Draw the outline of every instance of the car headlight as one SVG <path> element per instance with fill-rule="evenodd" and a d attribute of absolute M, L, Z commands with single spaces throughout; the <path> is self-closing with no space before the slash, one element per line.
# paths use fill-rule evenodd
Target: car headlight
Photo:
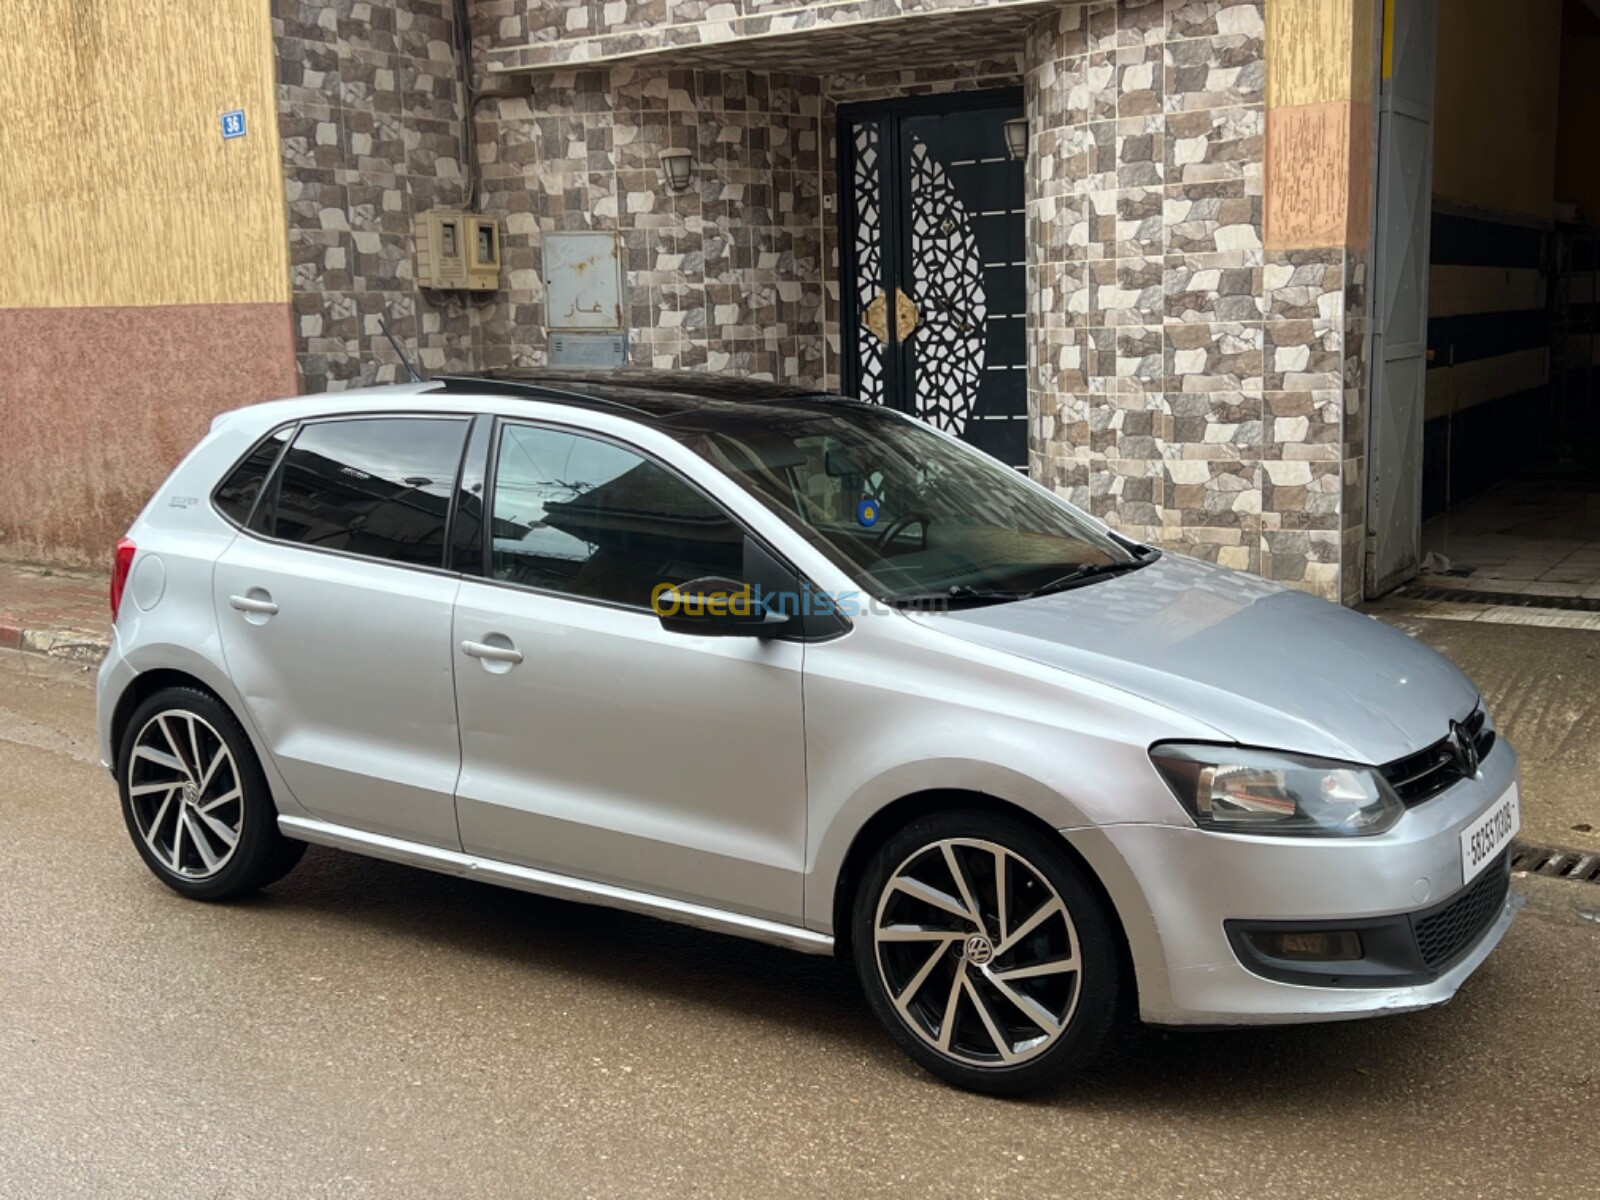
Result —
<path fill-rule="evenodd" d="M 1159 744 L 1150 751 L 1152 763 L 1201 828 L 1220 832 L 1317 837 L 1348 837 L 1378 834 L 1392 827 L 1406 811 L 1403 803 L 1376 769 L 1337 761 L 1269 751 L 1200 744 L 1189 745 Z"/>

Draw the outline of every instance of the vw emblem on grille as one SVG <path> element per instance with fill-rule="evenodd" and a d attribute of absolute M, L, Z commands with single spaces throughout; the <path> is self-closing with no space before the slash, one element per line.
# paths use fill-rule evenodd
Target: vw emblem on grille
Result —
<path fill-rule="evenodd" d="M 990 962 L 994 955 L 994 949 L 992 943 L 984 936 L 975 934 L 966 939 L 965 948 L 966 959 L 976 966 L 982 966 Z"/>
<path fill-rule="evenodd" d="M 1476 742 L 1470 733 L 1460 722 L 1452 721 L 1450 725 L 1450 732 L 1447 739 L 1450 745 L 1457 766 L 1462 775 L 1467 778 L 1477 778 L 1480 761 Z"/>

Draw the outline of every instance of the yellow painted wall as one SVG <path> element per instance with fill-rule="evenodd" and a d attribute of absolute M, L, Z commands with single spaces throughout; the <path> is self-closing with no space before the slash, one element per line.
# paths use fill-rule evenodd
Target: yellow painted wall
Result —
<path fill-rule="evenodd" d="M 1569 36 L 1563 45 L 1560 113 L 1555 198 L 1561 201 L 1578 203 L 1590 225 L 1600 226 L 1600 36 Z"/>
<path fill-rule="evenodd" d="M 0 46 L 0 308 L 288 301 L 290 296 L 286 224 L 278 137 L 269 0 L 3 0 Z M 248 136 L 224 142 L 219 115 L 238 106 L 247 110 Z"/>
<path fill-rule="evenodd" d="M 1549 219 L 1555 192 L 1557 121 L 1561 67 L 1562 0 L 1445 0 L 1439 6 L 1433 191 L 1436 198 L 1453 203 Z"/>

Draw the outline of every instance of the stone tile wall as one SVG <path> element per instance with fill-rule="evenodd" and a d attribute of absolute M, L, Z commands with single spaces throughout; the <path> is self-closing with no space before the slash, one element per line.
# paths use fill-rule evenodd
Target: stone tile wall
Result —
<path fill-rule="evenodd" d="M 822 326 L 821 83 L 816 77 L 737 71 L 612 68 L 533 75 L 527 96 L 482 102 L 476 120 L 482 176 L 481 208 L 503 222 L 503 287 L 490 297 L 425 291 L 415 286 L 413 225 L 420 211 L 464 206 L 468 187 L 461 155 L 459 88 L 451 46 L 451 0 L 361 4 L 273 0 L 299 368 L 307 391 L 402 380 L 405 374 L 379 325 L 380 316 L 424 372 L 540 363 L 546 358 L 540 235 L 553 230 L 617 230 L 626 264 L 632 361 L 642 365 L 729 370 L 821 384 L 826 374 Z M 661 184 L 657 152 L 670 145 L 694 148 L 697 166 L 691 190 L 675 196 Z M 481 42 L 484 15 L 473 9 Z"/>
<path fill-rule="evenodd" d="M 483 366 L 538 364 L 545 354 L 543 291 L 539 270 L 542 234 L 564 230 L 617 230 L 625 263 L 632 361 L 643 366 L 720 369 L 822 385 L 826 373 L 822 329 L 821 85 L 816 77 L 737 71 L 621 67 L 537 74 L 530 97 L 489 105 L 478 129 L 484 164 L 484 209 L 503 219 L 507 286 L 480 314 Z M 657 152 L 665 147 L 690 147 L 696 155 L 692 187 L 682 195 L 668 192 L 661 182 Z"/>
<path fill-rule="evenodd" d="M 479 0 L 477 20 L 487 36 L 486 52 L 499 69 L 536 69 L 663 53 L 663 58 L 697 56 L 704 48 L 749 43 L 757 54 L 782 54 L 787 35 L 814 35 L 845 31 L 860 34 L 873 27 L 897 29 L 896 38 L 915 37 L 947 16 L 965 20 L 981 8 L 976 25 L 992 22 L 1001 10 L 1043 10 L 1052 0 Z"/>
<path fill-rule="evenodd" d="M 461 163 L 457 71 L 451 45 L 451 0 L 398 0 L 353 4 L 346 0 L 272 0 L 298 366 L 307 391 L 403 380 L 406 376 L 378 323 L 384 318 L 415 364 L 427 371 L 466 368 L 475 356 L 476 320 L 471 305 L 456 295 L 426 295 L 415 286 L 413 230 L 414 214 L 435 207 L 461 207 L 466 185 Z"/>
<path fill-rule="evenodd" d="M 545 359 L 541 242 L 551 230 L 616 229 L 625 259 L 635 364 L 728 370 L 831 386 L 839 382 L 839 285 L 834 134 L 837 106 L 859 98 L 1024 83 L 1032 138 L 1029 172 L 1031 466 L 1037 477 L 1133 535 L 1338 598 L 1357 596 L 1364 517 L 1364 250 L 1274 244 L 1263 203 L 1268 117 L 1265 0 L 1112 0 L 1060 4 L 1025 30 L 1014 53 L 952 55 L 946 65 L 852 72 L 671 68 L 655 60 L 533 73 L 527 95 L 486 101 L 477 112 L 484 208 L 504 223 L 504 287 L 476 303 L 415 288 L 411 231 L 415 213 L 465 199 L 448 0 L 363 4 L 274 0 L 300 366 L 308 389 L 395 378 L 399 368 L 376 323 L 383 312 L 428 370 L 534 364 Z M 660 182 L 657 152 L 668 145 L 694 149 L 693 187 L 674 196 Z M 476 0 L 477 44 L 488 46 L 509 0 Z"/>
<path fill-rule="evenodd" d="M 1263 0 L 1124 0 L 1063 7 L 1031 30 L 1026 49 L 1026 88 L 1033 152 L 1029 178 L 1031 467 L 1037 478 L 1134 536 L 1338 598 L 1349 433 L 1360 417 L 1346 409 L 1347 262 L 1340 251 L 1268 252 L 1263 237 L 1266 54 Z"/>

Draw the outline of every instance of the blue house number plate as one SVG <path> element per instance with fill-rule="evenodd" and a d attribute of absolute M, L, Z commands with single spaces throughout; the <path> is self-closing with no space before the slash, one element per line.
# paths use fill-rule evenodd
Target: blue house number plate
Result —
<path fill-rule="evenodd" d="M 246 133 L 246 121 L 244 109 L 237 109 L 221 114 L 221 127 L 222 137 L 226 140 L 244 137 Z"/>

